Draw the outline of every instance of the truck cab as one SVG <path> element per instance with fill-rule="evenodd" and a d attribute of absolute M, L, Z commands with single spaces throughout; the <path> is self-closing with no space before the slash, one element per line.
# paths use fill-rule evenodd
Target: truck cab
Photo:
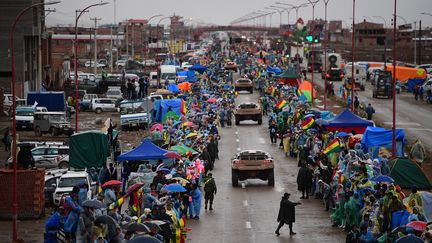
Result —
<path fill-rule="evenodd" d="M 15 113 L 16 125 L 17 129 L 24 129 L 22 130 L 28 129 L 32 129 L 33 127 L 34 120 L 35 108 L 30 106 L 26 106 L 22 107 L 16 107 L 16 115 Z"/>
<path fill-rule="evenodd" d="M 153 107 L 146 103 L 149 100 L 145 100 L 124 100 L 119 104 L 120 110 L 120 121 L 121 127 L 123 131 L 127 130 L 136 129 L 140 129 L 138 128 L 144 129 L 149 125 L 149 119 L 148 112 Z"/>
<path fill-rule="evenodd" d="M 166 80 L 168 80 L 169 84 L 174 84 L 176 83 L 177 75 L 177 66 L 173 65 L 161 65 L 160 68 L 160 82 L 161 84 L 165 84 Z"/>
<path fill-rule="evenodd" d="M 367 74 L 366 67 L 362 65 L 356 64 L 354 64 L 354 69 L 355 85 L 355 89 L 364 91 L 365 89 L 366 82 L 367 78 Z M 351 81 L 352 77 L 352 64 L 348 63 L 345 67 L 345 85 L 349 85 Z"/>
<path fill-rule="evenodd" d="M 34 115 L 34 122 L 33 127 L 34 125 L 35 136 L 39 137 L 46 133 L 50 133 L 52 137 L 61 134 L 65 134 L 69 136 L 73 134 L 73 130 L 71 127 L 70 122 L 67 117 L 65 112 L 36 112 Z"/>

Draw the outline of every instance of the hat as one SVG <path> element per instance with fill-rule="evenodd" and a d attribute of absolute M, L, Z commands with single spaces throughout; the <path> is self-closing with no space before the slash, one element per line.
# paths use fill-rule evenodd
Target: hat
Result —
<path fill-rule="evenodd" d="M 317 181 L 319 182 L 317 183 L 324 183 L 321 179 Z"/>

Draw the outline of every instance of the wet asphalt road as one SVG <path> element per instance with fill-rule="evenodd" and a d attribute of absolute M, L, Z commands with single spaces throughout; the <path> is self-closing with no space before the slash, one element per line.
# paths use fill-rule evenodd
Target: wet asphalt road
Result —
<path fill-rule="evenodd" d="M 214 211 L 204 211 L 204 205 L 202 205 L 200 220 L 189 220 L 188 225 L 193 229 L 188 236 L 192 242 L 313 242 L 343 242 L 346 236 L 338 227 L 331 227 L 330 214 L 324 211 L 324 205 L 318 199 L 300 199 L 301 194 L 297 190 L 296 179 L 298 170 L 297 163 L 294 159 L 285 156 L 282 150 L 276 145 L 271 145 L 267 127 L 267 117 L 264 117 L 262 126 L 252 121 L 243 121 L 240 125 L 222 129 L 222 138 L 219 143 L 219 154 L 220 160 L 215 161 L 215 168 L 213 172 L 219 191 L 215 197 Z M 269 152 L 275 158 L 275 187 L 268 187 L 267 181 L 253 180 L 241 181 L 239 187 L 234 188 L 231 184 L 231 169 L 230 165 L 231 157 L 240 150 L 259 149 Z M 291 193 L 291 200 L 303 203 L 296 207 L 296 222 L 293 230 L 298 234 L 290 237 L 288 227 L 284 226 L 279 237 L 274 234 L 277 224 L 276 220 L 279 208 L 280 199 L 284 192 Z M 236 100 L 237 104 L 244 102 L 258 102 L 258 93 L 251 94 L 241 93 Z"/>

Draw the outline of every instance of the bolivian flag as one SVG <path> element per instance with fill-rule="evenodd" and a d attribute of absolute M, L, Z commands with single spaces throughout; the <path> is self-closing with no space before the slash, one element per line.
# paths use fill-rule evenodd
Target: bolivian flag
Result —
<path fill-rule="evenodd" d="M 277 102 L 276 107 L 280 110 L 287 105 L 287 101 L 283 99 L 280 99 L 278 103 Z"/>
<path fill-rule="evenodd" d="M 272 86 L 269 87 L 269 92 L 271 96 L 274 96 L 275 92 L 275 88 Z"/>
<path fill-rule="evenodd" d="M 327 155 L 328 154 L 336 152 L 339 152 L 341 150 L 341 146 L 339 141 L 337 138 L 335 139 L 331 142 L 328 145 L 324 150 L 323 153 Z"/>
<path fill-rule="evenodd" d="M 296 115 L 296 119 L 299 120 L 301 118 L 301 114 L 299 110 L 297 110 L 295 114 Z"/>
<path fill-rule="evenodd" d="M 315 123 L 315 119 L 314 121 L 313 117 L 310 117 L 303 121 L 302 125 L 301 123 L 301 126 L 303 130 L 307 130 L 311 128 Z"/>
<path fill-rule="evenodd" d="M 110 204 L 108 208 L 112 210 L 113 209 L 120 207 L 123 203 L 125 199 L 126 196 L 124 196 L 120 198 L 115 202 L 111 204 Z"/>
<path fill-rule="evenodd" d="M 184 100 L 182 98 L 181 100 L 181 114 L 185 115 L 187 111 Z"/>

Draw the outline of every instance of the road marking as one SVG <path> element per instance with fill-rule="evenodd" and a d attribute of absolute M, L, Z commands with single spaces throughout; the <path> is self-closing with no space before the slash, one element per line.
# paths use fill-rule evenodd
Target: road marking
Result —
<path fill-rule="evenodd" d="M 251 222 L 247 221 L 246 222 L 246 227 L 247 229 L 251 229 L 252 227 L 251 226 Z"/>
<path fill-rule="evenodd" d="M 275 190 L 280 193 L 284 191 L 284 189 L 280 184 L 276 183 L 275 186 Z"/>
<path fill-rule="evenodd" d="M 413 122 L 396 122 L 396 125 L 399 126 L 422 126 L 421 124 Z M 391 122 L 384 122 L 384 124 L 392 125 L 391 124 L 393 123 Z"/>
<path fill-rule="evenodd" d="M 241 151 L 241 148 L 239 147 L 238 146 L 237 151 Z"/>
<path fill-rule="evenodd" d="M 245 183 L 243 181 L 242 185 L 242 189 L 245 189 Z"/>
<path fill-rule="evenodd" d="M 261 137 L 261 138 L 258 139 L 259 143 L 262 144 L 266 144 L 266 140 L 265 139 Z"/>
<path fill-rule="evenodd" d="M 243 204 L 245 208 L 246 207 L 248 206 L 248 201 L 247 200 L 243 200 Z"/>
<path fill-rule="evenodd" d="M 432 129 L 424 128 L 409 128 L 410 130 L 419 131 L 427 131 L 432 132 Z"/>
<path fill-rule="evenodd" d="M 238 130 L 234 133 L 237 135 L 239 134 Z"/>
<path fill-rule="evenodd" d="M 239 143 L 241 141 L 238 139 L 236 139 L 236 142 Z"/>

